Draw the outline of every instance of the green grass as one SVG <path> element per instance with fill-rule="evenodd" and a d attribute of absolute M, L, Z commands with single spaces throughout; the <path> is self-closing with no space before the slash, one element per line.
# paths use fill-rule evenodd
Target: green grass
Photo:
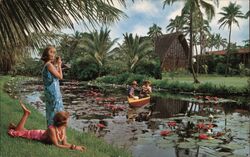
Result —
<path fill-rule="evenodd" d="M 102 140 L 97 138 L 91 134 L 81 133 L 69 128 L 67 130 L 67 138 L 69 143 L 73 143 L 79 145 L 84 145 L 88 148 L 86 152 L 81 152 L 73 150 L 64 149 L 58 148 L 52 145 L 46 145 L 37 141 L 29 140 L 21 138 L 14 138 L 10 137 L 7 133 L 8 124 L 11 122 L 17 123 L 22 115 L 22 111 L 16 99 L 12 99 L 8 94 L 3 91 L 3 85 L 12 78 L 8 76 L 0 76 L 0 130 L 0 145 L 1 149 L 0 154 L 1 157 L 59 157 L 96 157 L 127 157 L 131 156 L 128 151 L 119 149 L 106 143 Z M 27 106 L 32 112 L 27 122 L 25 127 L 29 129 L 45 129 L 45 117 L 31 106 L 27 104 Z"/>
<path fill-rule="evenodd" d="M 242 87 L 246 87 L 247 85 L 247 81 L 249 77 L 241 77 L 239 76 L 227 77 L 215 75 L 200 75 L 199 74 L 198 79 L 202 84 L 205 83 L 211 83 L 215 85 L 223 85 L 227 86 Z M 178 76 L 178 75 L 173 77 L 173 79 L 171 78 L 166 74 L 162 76 L 164 77 L 162 78 L 168 78 L 169 81 L 176 81 L 189 83 L 193 83 L 193 79 L 192 75 L 190 75 Z"/>

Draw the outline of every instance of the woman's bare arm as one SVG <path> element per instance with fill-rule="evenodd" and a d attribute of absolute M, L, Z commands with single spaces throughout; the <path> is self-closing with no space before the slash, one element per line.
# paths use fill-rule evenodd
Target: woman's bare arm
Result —
<path fill-rule="evenodd" d="M 63 77 L 61 65 L 58 66 L 58 71 L 53 64 L 49 63 L 47 67 L 50 73 L 54 75 L 56 77 L 61 80 L 62 78 L 63 80 Z"/>
<path fill-rule="evenodd" d="M 48 135 L 52 143 L 56 146 L 61 148 L 72 149 L 82 151 L 84 151 L 85 148 L 80 146 L 78 146 L 71 144 L 67 143 L 66 136 L 66 132 L 64 128 L 64 132 L 63 130 L 65 136 L 62 142 L 62 144 L 59 144 L 57 139 L 55 129 L 51 128 L 49 128 L 48 131 Z"/>

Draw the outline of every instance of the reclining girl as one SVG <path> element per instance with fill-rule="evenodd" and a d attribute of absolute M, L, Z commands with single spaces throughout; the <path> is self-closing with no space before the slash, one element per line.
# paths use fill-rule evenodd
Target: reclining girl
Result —
<path fill-rule="evenodd" d="M 20 101 L 20 104 L 23 110 L 23 115 L 17 126 L 15 124 L 11 123 L 10 123 L 9 127 L 8 134 L 13 137 L 20 137 L 28 139 L 37 140 L 43 142 L 43 143 L 52 144 L 58 147 L 63 148 L 75 150 L 84 151 L 86 148 L 83 146 L 75 146 L 77 145 L 67 143 L 66 137 L 66 133 L 67 121 L 69 117 L 69 113 L 67 112 L 61 111 L 63 112 L 57 112 L 54 117 L 54 124 L 49 126 L 47 130 L 28 130 L 24 128 L 24 126 L 31 112 L 27 109 L 25 105 Z"/>

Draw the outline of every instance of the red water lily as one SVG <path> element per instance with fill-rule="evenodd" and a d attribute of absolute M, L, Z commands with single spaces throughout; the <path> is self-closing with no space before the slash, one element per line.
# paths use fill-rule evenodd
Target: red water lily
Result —
<path fill-rule="evenodd" d="M 219 137 L 224 135 L 226 133 L 221 132 L 217 132 L 216 137 Z"/>
<path fill-rule="evenodd" d="M 217 97 L 213 97 L 213 98 L 214 101 L 218 101 L 220 99 Z"/>
<path fill-rule="evenodd" d="M 211 101 L 211 97 L 209 96 L 205 96 L 204 99 L 209 101 L 210 99 Z"/>
<path fill-rule="evenodd" d="M 204 139 L 208 139 L 208 138 L 207 134 L 200 134 L 199 137 L 199 139 L 206 140 Z"/>
<path fill-rule="evenodd" d="M 198 129 L 205 129 L 206 127 L 207 126 L 203 123 L 199 123 L 196 125 Z"/>
<path fill-rule="evenodd" d="M 99 123 L 98 122 L 97 127 L 102 128 L 104 128 L 107 127 L 103 124 Z"/>
<path fill-rule="evenodd" d="M 206 124 L 206 128 L 208 129 L 212 129 L 213 128 L 213 124 Z"/>
<path fill-rule="evenodd" d="M 163 130 L 165 131 L 161 131 L 160 134 L 162 136 L 167 136 L 172 132 L 168 130 Z"/>
<path fill-rule="evenodd" d="M 176 122 L 174 121 L 171 121 L 167 122 L 168 126 L 171 127 L 175 127 L 176 126 Z"/>

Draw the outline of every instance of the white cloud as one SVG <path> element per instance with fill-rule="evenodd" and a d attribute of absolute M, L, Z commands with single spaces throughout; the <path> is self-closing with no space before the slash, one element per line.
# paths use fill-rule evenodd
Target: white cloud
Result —
<path fill-rule="evenodd" d="M 135 1 L 133 5 L 132 6 L 131 11 L 137 12 L 139 13 L 143 13 L 151 15 L 154 15 L 158 13 L 158 9 L 154 2 L 155 1 L 148 1 L 144 0 L 146 1 Z"/>
<path fill-rule="evenodd" d="M 228 35 L 229 31 L 228 26 L 222 27 L 219 29 L 220 24 L 218 24 L 218 20 L 222 17 L 219 13 L 220 12 L 222 12 L 222 8 L 228 6 L 230 2 L 235 3 L 241 6 L 242 7 L 241 10 L 243 13 L 244 15 L 249 9 L 249 1 L 245 0 L 230 1 L 228 0 L 223 0 L 219 1 L 219 6 L 216 10 L 215 16 L 211 22 L 210 25 L 212 29 L 212 32 L 219 33 L 225 38 L 228 39 Z M 242 37 L 242 31 L 246 31 L 244 32 L 249 35 L 249 21 L 245 19 L 237 19 L 237 20 L 239 23 L 240 27 L 239 27 L 235 24 L 233 24 L 232 31 L 232 42 L 236 42 L 237 41 L 239 45 L 241 43 L 244 37 Z M 243 30 L 246 28 L 247 28 L 247 30 Z"/>
<path fill-rule="evenodd" d="M 139 36 L 143 36 L 147 35 L 147 33 L 149 30 L 148 26 L 140 25 L 135 25 L 133 28 L 132 32 L 130 33 L 135 34 L 137 34 Z"/>
<path fill-rule="evenodd" d="M 175 19 L 175 18 L 178 14 L 180 16 L 181 15 L 182 7 L 179 7 L 176 11 L 172 12 L 169 16 L 168 14 L 165 19 L 168 21 L 171 19 Z"/>

